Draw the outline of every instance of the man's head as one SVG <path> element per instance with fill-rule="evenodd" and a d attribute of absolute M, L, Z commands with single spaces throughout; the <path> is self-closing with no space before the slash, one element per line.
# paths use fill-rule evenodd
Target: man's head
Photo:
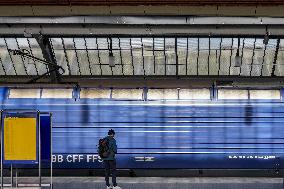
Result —
<path fill-rule="evenodd" d="M 115 133 L 116 132 L 112 129 L 111 128 L 108 132 L 108 135 L 112 137 L 114 137 Z"/>

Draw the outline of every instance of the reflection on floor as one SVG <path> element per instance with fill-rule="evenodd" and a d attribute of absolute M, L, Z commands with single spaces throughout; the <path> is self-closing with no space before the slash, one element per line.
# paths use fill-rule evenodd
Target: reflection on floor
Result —
<path fill-rule="evenodd" d="M 215 178 L 209 177 L 191 177 L 187 178 L 159 177 L 120 177 L 117 179 L 119 185 L 124 189 L 190 189 L 283 189 L 283 178 L 265 178 L 261 177 L 255 178 L 224 177 Z M 102 177 L 53 177 L 53 188 L 56 189 L 101 189 L 99 188 L 105 189 L 104 178 Z M 21 184 L 36 183 L 39 179 L 28 177 L 30 178 L 18 178 L 16 183 Z M 4 183 L 8 184 L 10 180 L 9 178 L 5 178 Z M 48 179 L 43 177 L 43 183 L 48 183 Z"/>

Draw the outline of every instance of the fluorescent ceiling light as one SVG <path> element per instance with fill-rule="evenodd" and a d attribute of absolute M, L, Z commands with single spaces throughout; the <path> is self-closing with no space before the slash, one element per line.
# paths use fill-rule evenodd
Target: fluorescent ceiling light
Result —
<path fill-rule="evenodd" d="M 109 55 L 109 66 L 111 67 L 115 67 L 115 57 L 114 57 L 112 52 L 110 52 Z"/>

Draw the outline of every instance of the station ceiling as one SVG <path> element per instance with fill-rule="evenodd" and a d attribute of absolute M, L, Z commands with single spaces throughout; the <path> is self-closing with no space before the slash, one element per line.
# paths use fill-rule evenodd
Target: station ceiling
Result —
<path fill-rule="evenodd" d="M 240 46 L 238 47 L 238 38 L 220 37 L 113 37 L 51 37 L 49 40 L 57 65 L 62 66 L 65 72 L 61 71 L 61 75 L 72 76 L 145 76 L 235 76 L 241 77 L 278 76 L 284 76 L 284 39 L 277 38 L 269 40 L 267 45 L 263 44 L 263 38 L 240 38 Z M 17 50 L 23 50 L 33 56 L 43 59 L 43 55 L 40 47 L 35 38 L 0 38 L 0 76 L 25 75 L 40 75 L 48 71 L 47 66 L 31 59 L 27 59 L 8 51 L 8 49 Z M 241 67 L 235 67 L 235 57 L 238 49 L 241 57 Z M 113 52 L 115 67 L 109 66 L 110 52 Z"/>
<path fill-rule="evenodd" d="M 89 0 L 24 0 L 20 1 L 14 0 L 1 0 L 0 5 L 15 5 L 19 6 L 20 5 L 59 5 L 63 6 L 78 5 L 118 5 L 122 6 L 125 5 L 185 5 L 189 6 L 204 5 L 234 5 L 232 6 L 239 5 L 270 5 L 268 6 L 275 5 L 284 4 L 283 0 L 241 0 L 237 1 L 233 0 L 217 0 L 219 1 L 213 0 L 127 0 L 123 1 L 119 0 L 95 0 L 97 1 Z"/>
<path fill-rule="evenodd" d="M 161 15 L 165 16 L 168 15 L 180 15 L 217 16 L 262 16 L 283 17 L 284 0 L 241 0 L 237 1 L 231 0 L 122 0 L 52 0 L 0 0 L 0 16 L 77 16 L 82 16 L 91 15 L 95 16 L 100 15 Z"/>
<path fill-rule="evenodd" d="M 284 22 L 283 18 L 259 17 L 192 17 L 188 16 L 164 17 L 119 16 L 115 17 L 107 16 L 85 16 L 77 17 L 0 17 L 0 83 L 17 82 L 29 82 L 30 79 L 45 75 L 45 81 L 57 83 L 70 79 L 76 81 L 81 78 L 89 78 L 102 81 L 106 78 L 115 78 L 131 80 L 137 78 L 147 79 L 158 78 L 166 79 L 171 78 L 179 79 L 184 78 L 203 79 L 210 76 L 211 80 L 207 83 L 214 81 L 235 81 L 245 77 L 249 82 L 256 78 L 255 82 L 262 81 L 258 79 L 265 78 L 269 81 L 284 81 Z M 238 53 L 241 58 L 239 67 L 234 61 Z M 15 51 L 24 53 L 34 58 L 19 55 Z M 44 64 L 35 59 L 41 59 L 50 63 Z M 55 67 L 63 68 L 50 73 Z M 109 64 L 113 56 L 114 65 Z M 263 41 L 267 37 L 267 42 Z"/>

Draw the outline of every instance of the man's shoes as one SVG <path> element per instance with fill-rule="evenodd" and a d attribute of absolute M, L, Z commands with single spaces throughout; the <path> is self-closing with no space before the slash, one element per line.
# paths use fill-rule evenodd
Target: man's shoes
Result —
<path fill-rule="evenodd" d="M 113 187 L 113 189 L 122 189 L 122 188 L 118 186 L 114 186 L 116 187 Z"/>
<path fill-rule="evenodd" d="M 107 188 L 105 189 L 112 189 L 112 186 L 107 186 Z"/>

